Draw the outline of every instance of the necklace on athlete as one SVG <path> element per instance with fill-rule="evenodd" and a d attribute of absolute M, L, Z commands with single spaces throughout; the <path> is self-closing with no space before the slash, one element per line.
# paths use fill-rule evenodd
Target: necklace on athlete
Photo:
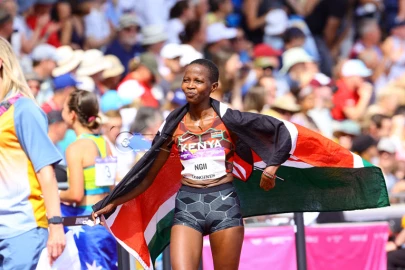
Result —
<path fill-rule="evenodd" d="M 199 122 L 193 122 L 192 118 L 191 120 L 191 116 L 189 113 L 189 117 L 190 121 L 193 125 L 194 126 L 198 127 L 201 130 L 203 130 L 203 118 L 201 118 L 197 121 Z M 206 115 L 209 116 L 205 119 L 209 119 L 213 118 L 213 116 L 209 114 L 210 115 Z"/>

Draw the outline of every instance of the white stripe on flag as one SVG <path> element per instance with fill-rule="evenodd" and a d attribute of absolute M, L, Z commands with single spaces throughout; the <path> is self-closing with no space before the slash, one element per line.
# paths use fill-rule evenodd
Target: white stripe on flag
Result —
<path fill-rule="evenodd" d="M 154 215 L 149 223 L 146 228 L 144 234 L 146 243 L 149 245 L 150 242 L 156 232 L 156 226 L 159 221 L 165 217 L 168 213 L 174 209 L 175 205 L 175 199 L 177 195 L 177 191 L 176 193 L 162 204 Z"/>
<path fill-rule="evenodd" d="M 161 133 L 166 123 L 166 119 L 161 125 L 159 128 L 159 132 Z"/>
<path fill-rule="evenodd" d="M 299 168 L 303 168 L 302 169 L 306 168 L 310 168 L 315 167 L 307 163 L 299 161 L 294 161 L 288 160 L 281 165 L 283 166 Z"/>
<path fill-rule="evenodd" d="M 288 130 L 290 134 L 291 140 L 292 146 L 291 144 L 291 149 L 289 153 L 292 154 L 295 152 L 297 140 L 298 138 L 298 131 L 295 125 L 290 122 L 287 121 L 282 119 L 277 119 L 281 121 L 282 121 Z"/>
<path fill-rule="evenodd" d="M 233 169 L 232 173 L 237 177 L 240 179 L 245 179 L 243 178 L 242 178 L 238 172 L 234 169 Z"/>
<path fill-rule="evenodd" d="M 220 117 L 222 118 L 228 109 L 228 105 L 227 105 L 224 103 L 220 102 Z"/>
<path fill-rule="evenodd" d="M 303 168 L 310 168 L 315 167 L 307 163 L 299 161 L 295 161 L 287 160 L 286 162 L 281 165 L 284 166 L 288 167 Z M 266 164 L 262 161 L 258 162 L 255 162 L 254 165 L 255 167 L 262 168 L 262 169 L 266 168 Z"/>
<path fill-rule="evenodd" d="M 364 166 L 362 158 L 359 155 L 352 153 L 353 157 L 353 168 L 363 168 Z"/>
<path fill-rule="evenodd" d="M 243 174 L 243 179 L 246 179 L 246 171 L 242 166 L 235 162 L 233 162 L 234 167 L 238 168 L 241 173 Z M 235 171 L 235 170 L 236 169 L 232 170 Z"/>

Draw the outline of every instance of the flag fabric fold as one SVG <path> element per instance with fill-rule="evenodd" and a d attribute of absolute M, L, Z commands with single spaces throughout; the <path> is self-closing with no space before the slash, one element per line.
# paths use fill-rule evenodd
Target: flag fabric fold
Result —
<path fill-rule="evenodd" d="M 289 212 L 314 212 L 351 210 L 382 207 L 389 206 L 388 194 L 381 170 L 330 140 L 301 126 L 268 116 L 231 110 L 224 104 L 212 99 L 211 104 L 227 128 L 238 137 L 233 172 L 235 179 L 234 184 L 241 202 L 241 210 L 244 217 Z M 120 244 L 141 263 L 145 269 L 153 269 L 153 262 L 170 242 L 170 234 L 173 218 L 176 194 L 180 187 L 181 167 L 177 150 L 173 145 L 169 158 L 160 170 L 152 185 L 140 196 L 120 206 L 112 213 L 105 216 L 107 225 Z M 155 138 L 151 148 L 106 198 L 92 207 L 94 211 L 101 209 L 113 200 L 126 194 L 142 182 L 157 157 L 164 142 L 168 140 L 181 120 L 188 110 L 188 104 L 170 113 Z M 267 193 L 259 187 L 262 171 L 266 166 L 282 164 L 276 174 L 286 181 L 277 180 L 276 187 Z"/>

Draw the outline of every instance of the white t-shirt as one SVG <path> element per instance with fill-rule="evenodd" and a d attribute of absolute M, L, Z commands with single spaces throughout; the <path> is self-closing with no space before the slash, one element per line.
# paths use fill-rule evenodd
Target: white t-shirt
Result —
<path fill-rule="evenodd" d="M 169 20 L 166 27 L 166 32 L 168 36 L 167 44 L 168 43 L 172 43 L 181 44 L 181 42 L 179 38 L 179 34 L 183 31 L 184 31 L 184 25 L 180 19 L 176 18 Z"/>

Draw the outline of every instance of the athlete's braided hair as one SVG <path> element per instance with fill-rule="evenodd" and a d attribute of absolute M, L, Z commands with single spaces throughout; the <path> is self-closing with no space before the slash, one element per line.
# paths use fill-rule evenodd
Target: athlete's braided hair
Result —
<path fill-rule="evenodd" d="M 77 114 L 78 120 L 83 126 L 88 128 L 92 130 L 99 128 L 100 124 L 97 120 L 98 120 L 99 105 L 98 103 L 97 96 L 93 93 L 87 91 L 81 90 L 76 90 L 71 93 L 69 98 L 68 105 L 69 111 L 73 111 Z"/>
<path fill-rule="evenodd" d="M 193 61 L 188 65 L 198 64 L 207 68 L 209 72 L 209 78 L 211 83 L 213 83 L 218 82 L 219 78 L 219 71 L 217 66 L 211 61 L 207 59 L 197 59 Z"/>

